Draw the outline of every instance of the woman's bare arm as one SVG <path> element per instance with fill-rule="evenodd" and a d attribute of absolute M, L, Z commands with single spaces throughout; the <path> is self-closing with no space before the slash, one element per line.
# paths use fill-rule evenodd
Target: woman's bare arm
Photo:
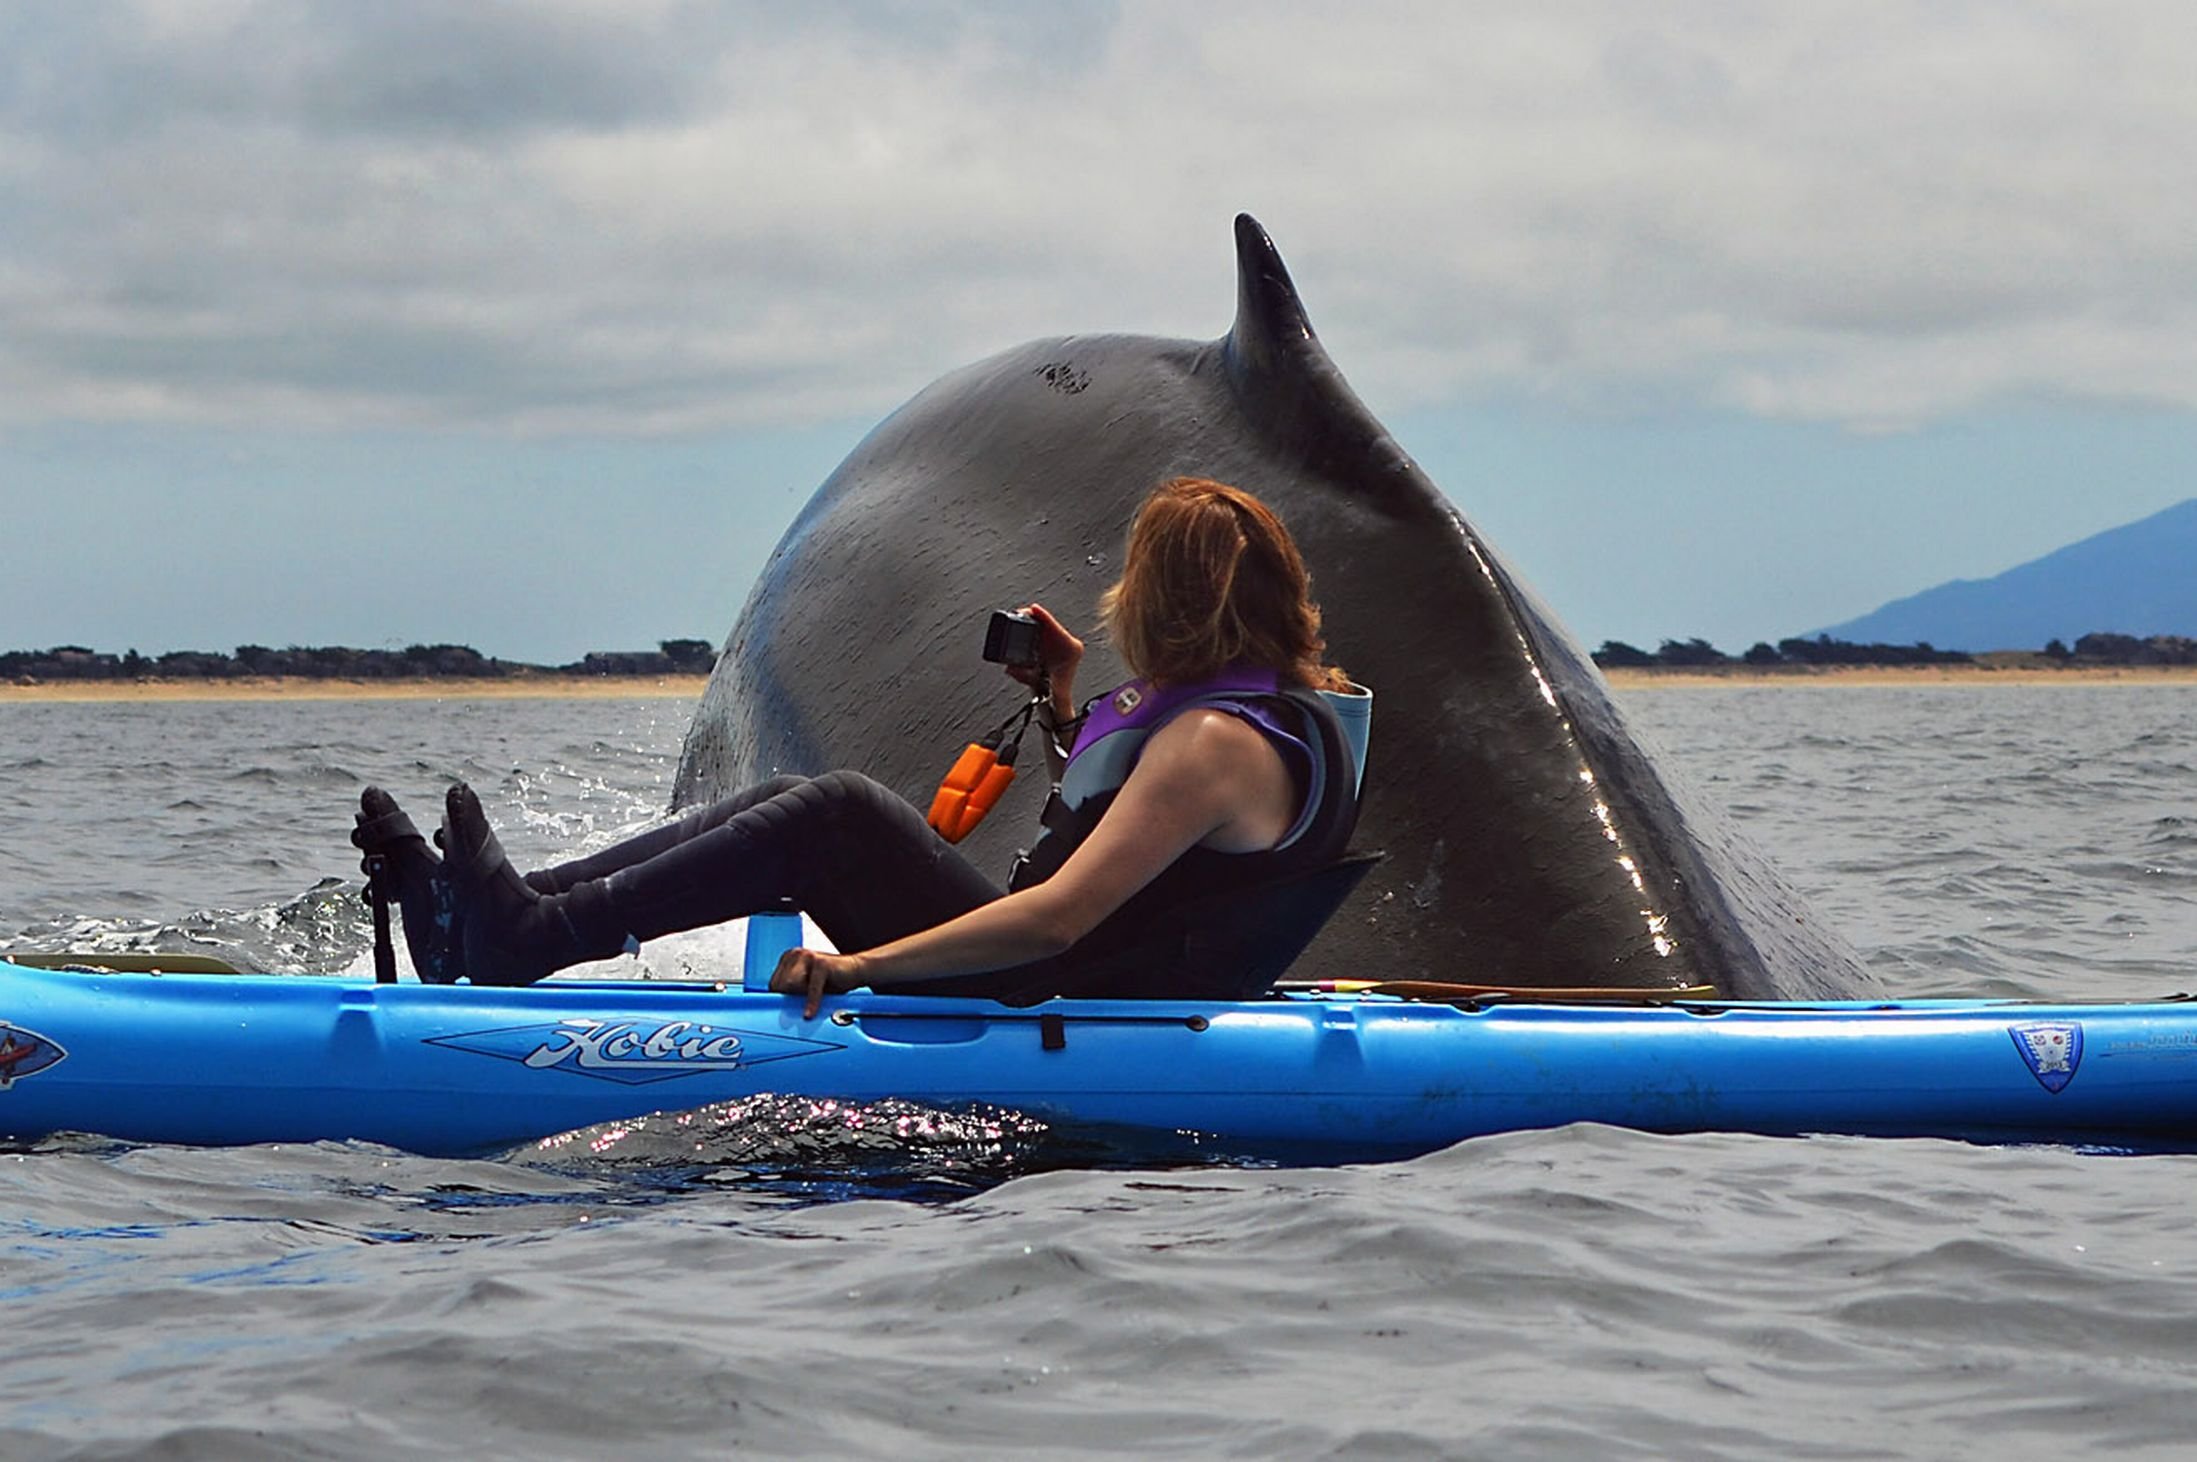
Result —
<path fill-rule="evenodd" d="M 814 1016 L 824 993 L 867 985 L 876 988 L 1004 968 L 1057 954 L 1074 944 L 1192 847 L 1208 840 L 1241 852 L 1271 845 L 1289 825 L 1294 794 L 1286 768 L 1262 734 L 1235 716 L 1198 710 L 1175 720 L 1155 735 L 1099 825 L 1052 878 L 917 934 L 854 955 L 829 955 L 807 950 L 788 951 L 773 976 L 772 989 L 807 995 L 806 1014 Z"/>

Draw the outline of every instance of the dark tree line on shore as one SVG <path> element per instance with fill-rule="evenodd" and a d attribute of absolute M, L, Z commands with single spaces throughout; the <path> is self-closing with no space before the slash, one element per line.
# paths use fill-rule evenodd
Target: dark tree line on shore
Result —
<path fill-rule="evenodd" d="M 1653 653 L 1619 641 L 1605 641 L 1592 657 L 1603 668 L 1692 667 L 1740 664 L 1756 667 L 1834 665 L 1886 666 L 1975 663 L 1977 657 L 1965 651 L 1936 649 L 1926 642 L 1904 645 L 1848 642 L 1820 635 L 1812 639 L 1790 637 L 1774 644 L 1759 641 L 1738 657 L 1728 655 L 1704 639 L 1664 640 Z M 2038 654 L 2066 664 L 2104 665 L 2197 665 L 2197 639 L 2168 635 L 2145 638 L 2115 633 L 2094 632 L 2077 638 L 2072 649 L 2059 639 L 2050 640 Z"/>
<path fill-rule="evenodd" d="M 278 650 L 256 645 L 239 646 L 232 652 L 175 651 L 148 658 L 131 649 L 120 656 L 80 646 L 59 646 L 44 650 L 0 652 L 0 680 L 17 683 L 67 680 L 218 679 L 253 677 L 359 680 L 448 679 L 491 679 L 544 674 L 592 675 L 610 677 L 710 673 L 716 657 L 710 642 L 692 638 L 661 641 L 655 651 L 592 652 L 570 665 L 547 666 L 490 658 L 465 645 L 413 645 L 400 650 L 294 646 Z"/>

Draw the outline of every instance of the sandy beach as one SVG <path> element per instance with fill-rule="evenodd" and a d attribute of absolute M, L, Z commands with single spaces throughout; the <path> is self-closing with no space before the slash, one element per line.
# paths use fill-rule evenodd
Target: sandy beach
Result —
<path fill-rule="evenodd" d="M 1906 666 L 1721 666 L 1607 670 L 1604 674 L 1613 688 L 1621 691 L 1752 686 L 1805 689 L 1869 687 L 2087 685 L 2109 684 L 2136 685 L 2197 684 L 2197 666 L 2092 666 L 2076 667 L 1969 665 L 1954 664 Z"/>
<path fill-rule="evenodd" d="M 406 700 L 700 698 L 708 682 L 704 676 L 618 677 L 544 675 L 491 679 L 348 680 L 252 677 L 220 680 L 63 681 L 0 685 L 0 702 L 142 702 L 389 699 Z M 1828 666 L 1613 669 L 1604 673 L 1616 691 L 1733 687 L 1824 689 L 1863 687 L 2086 685 L 2197 685 L 2197 667 L 2098 667 L 2052 668 L 2028 666 L 1949 665 L 1900 667 Z"/>
<path fill-rule="evenodd" d="M 708 682 L 705 676 L 623 677 L 543 675 L 488 679 L 351 680 L 253 677 L 213 680 L 113 680 L 57 681 L 28 684 L 0 684 L 0 702 L 146 702 L 387 699 L 440 700 L 699 698 Z"/>

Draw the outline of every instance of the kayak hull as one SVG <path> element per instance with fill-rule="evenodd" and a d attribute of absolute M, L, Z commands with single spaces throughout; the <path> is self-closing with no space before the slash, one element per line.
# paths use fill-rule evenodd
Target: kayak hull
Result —
<path fill-rule="evenodd" d="M 705 985 L 559 981 L 513 991 L 306 976 L 99 974 L 0 965 L 0 1134 L 21 1142 L 65 1131 L 192 1146 L 358 1139 L 426 1154 L 478 1154 L 594 1124 L 766 1094 L 1010 1107 L 1067 1126 L 1208 1134 L 1224 1146 L 1324 1160 L 1405 1156 L 1491 1133 L 1592 1121 L 1656 1132 L 1841 1133 L 2142 1148 L 2197 1148 L 2197 1005 L 1960 1001 L 1635 1005 L 1438 1004 L 1328 996 L 1228 1004 L 1063 1000 L 1021 1011 L 987 1001 L 862 994 L 837 997 L 813 1020 L 787 997 Z"/>

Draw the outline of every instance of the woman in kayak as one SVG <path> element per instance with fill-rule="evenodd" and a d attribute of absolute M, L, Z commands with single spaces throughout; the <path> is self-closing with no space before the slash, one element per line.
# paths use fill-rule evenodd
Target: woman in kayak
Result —
<path fill-rule="evenodd" d="M 1051 692 L 1039 711 L 1056 783 L 1042 836 L 1003 891 L 937 835 L 918 808 L 858 771 L 773 779 L 579 861 L 521 876 L 508 862 L 471 789 L 449 789 L 440 861 L 386 792 L 367 788 L 353 841 L 392 869 L 413 963 L 423 980 L 523 985 L 564 967 L 637 948 L 640 941 L 793 904 L 807 912 L 840 951 L 790 950 L 770 988 L 804 996 L 812 1016 L 824 994 L 862 987 L 990 995 L 1051 993 L 1085 952 L 1129 940 L 1159 911 L 1218 892 L 1318 868 L 1339 857 L 1356 818 L 1355 774 L 1332 712 L 1316 692 L 1348 687 L 1340 671 L 1323 663 L 1321 620 L 1300 555 L 1280 519 L 1248 492 L 1204 479 L 1176 478 L 1149 494 L 1130 530 L 1121 579 L 1101 597 L 1103 627 L 1136 678 L 1078 711 L 1073 691 L 1085 644 L 1039 605 L 1028 606 L 1040 629 L 1039 668 L 1009 671 Z"/>

